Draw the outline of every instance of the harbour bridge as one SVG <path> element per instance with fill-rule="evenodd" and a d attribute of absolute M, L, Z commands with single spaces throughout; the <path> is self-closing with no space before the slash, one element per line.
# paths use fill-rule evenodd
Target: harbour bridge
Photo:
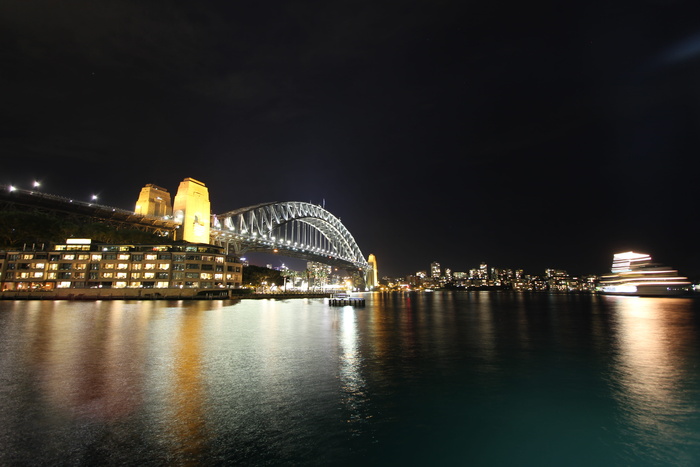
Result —
<path fill-rule="evenodd" d="M 210 235 L 211 243 L 226 247 L 229 252 L 238 256 L 250 251 L 273 252 L 287 256 L 319 262 L 352 270 L 366 271 L 371 268 L 352 235 L 338 218 L 320 206 L 309 203 L 296 201 L 270 202 L 242 208 L 212 216 Z"/>
<path fill-rule="evenodd" d="M 202 215 L 211 215 L 209 235 L 202 240 L 225 248 L 229 254 L 240 257 L 249 252 L 267 252 L 321 263 L 358 273 L 365 278 L 372 269 L 352 235 L 339 219 L 321 206 L 298 201 L 264 203 L 237 209 L 220 214 L 212 214 L 206 210 Z M 152 232 L 171 239 L 188 239 L 182 233 L 185 223 L 190 224 L 188 220 L 179 220 L 174 216 L 148 215 L 100 204 L 83 202 L 34 190 L 27 190 L 9 186 L 0 186 L 0 209 L 32 209 L 55 212 L 65 216 L 80 217 L 106 223 L 116 228 L 134 228 Z"/>

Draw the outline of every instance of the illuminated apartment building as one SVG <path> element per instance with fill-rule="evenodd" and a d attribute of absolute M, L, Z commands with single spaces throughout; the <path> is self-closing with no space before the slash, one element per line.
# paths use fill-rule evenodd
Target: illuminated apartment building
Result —
<path fill-rule="evenodd" d="M 212 245 L 185 243 L 134 245 L 93 243 L 88 239 L 68 239 L 65 244 L 57 244 L 51 250 L 19 249 L 0 252 L 0 290 L 108 289 L 206 289 L 239 288 L 242 281 L 242 265 L 235 258 L 224 253 L 224 249 Z"/>

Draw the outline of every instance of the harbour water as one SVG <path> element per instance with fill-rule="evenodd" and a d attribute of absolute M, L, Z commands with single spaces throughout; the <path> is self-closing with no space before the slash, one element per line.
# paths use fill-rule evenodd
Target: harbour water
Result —
<path fill-rule="evenodd" d="M 700 302 L 690 299 L 468 292 L 438 292 L 430 294 L 366 294 L 366 307 L 332 307 L 322 299 L 211 301 L 0 301 L 0 465 L 281 465 L 700 465 Z"/>

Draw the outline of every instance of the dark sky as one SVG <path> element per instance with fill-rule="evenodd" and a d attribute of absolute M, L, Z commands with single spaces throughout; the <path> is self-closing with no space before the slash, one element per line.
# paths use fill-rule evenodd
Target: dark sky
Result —
<path fill-rule="evenodd" d="M 700 10 L 695 1 L 640 0 L 633 2 L 398 1 L 174 2 L 64 0 L 56 1 L 4 0 L 0 5 L 0 182 L 27 186 L 38 177 L 48 192 L 86 199 L 96 191 L 104 204 L 133 209 L 140 187 L 151 182 L 175 192 L 183 177 L 197 178 L 209 186 L 214 213 L 268 201 L 300 200 L 323 204 L 346 224 L 365 254 L 376 254 L 382 275 L 400 275 L 426 269 L 434 259 L 455 270 L 467 270 L 485 261 L 494 266 L 520 268 L 535 274 L 551 266 L 579 274 L 607 272 L 615 251 L 641 250 L 691 276 L 700 274 L 698 203 L 700 164 Z"/>

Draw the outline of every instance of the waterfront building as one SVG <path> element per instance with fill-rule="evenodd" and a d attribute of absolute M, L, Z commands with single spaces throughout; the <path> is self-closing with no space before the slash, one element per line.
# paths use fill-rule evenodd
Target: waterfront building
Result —
<path fill-rule="evenodd" d="M 232 256 L 225 254 L 224 249 L 213 245 L 182 242 L 157 244 L 140 244 L 136 245 L 96 243 L 88 239 L 68 239 L 65 243 L 56 245 L 48 249 L 24 248 L 0 252 L 0 290 L 109 289 L 198 289 L 239 288 L 242 281 L 242 265 Z"/>

